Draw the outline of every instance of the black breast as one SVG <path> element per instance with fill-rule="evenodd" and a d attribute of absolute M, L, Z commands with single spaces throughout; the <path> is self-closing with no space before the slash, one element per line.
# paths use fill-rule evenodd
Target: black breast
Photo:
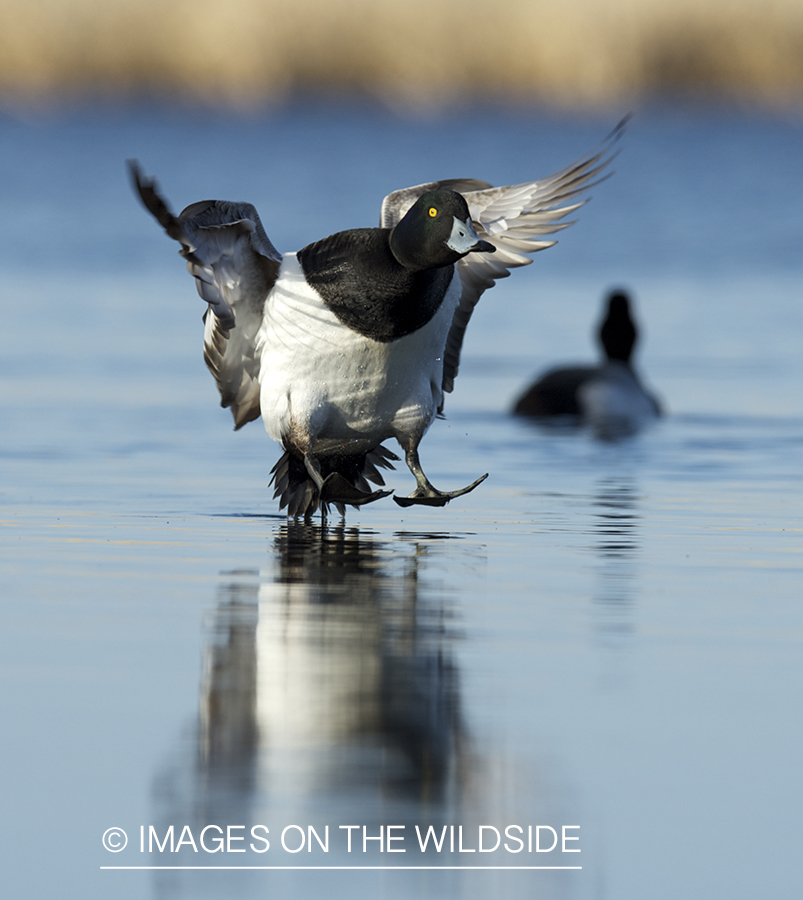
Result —
<path fill-rule="evenodd" d="M 343 324 L 364 336 L 383 343 L 392 341 L 419 330 L 431 320 L 440 307 L 454 273 L 453 265 L 413 272 L 400 265 L 390 251 L 389 242 L 390 229 L 358 229 L 338 233 L 303 248 L 297 255 L 308 283 L 320 296 L 325 304 Z"/>

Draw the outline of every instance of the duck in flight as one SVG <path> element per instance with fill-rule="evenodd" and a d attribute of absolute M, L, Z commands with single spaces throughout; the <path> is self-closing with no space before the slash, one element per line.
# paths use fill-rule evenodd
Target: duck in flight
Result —
<path fill-rule="evenodd" d="M 260 416 L 269 435 L 285 450 L 272 472 L 275 495 L 291 517 L 366 504 L 389 495 L 380 472 L 399 458 L 381 443 L 392 437 L 398 441 L 417 486 L 408 496 L 393 495 L 397 504 L 441 506 L 477 487 L 488 475 L 451 492 L 433 487 L 418 459 L 420 442 L 455 383 L 465 328 L 482 293 L 512 269 L 532 262 L 528 255 L 556 243 L 542 238 L 573 224 L 562 219 L 587 201 L 576 197 L 598 182 L 624 125 L 623 121 L 598 149 L 561 171 L 540 180 L 500 188 L 473 179 L 450 179 L 391 192 L 382 202 L 379 228 L 348 229 L 282 256 L 269 240 L 254 206 L 248 203 L 210 200 L 191 204 L 176 217 L 136 161 L 128 162 L 133 184 L 143 203 L 173 239 L 177 240 L 201 297 L 208 305 L 204 318 L 204 359 L 219 388 L 222 406 L 230 408 L 237 429 Z"/>

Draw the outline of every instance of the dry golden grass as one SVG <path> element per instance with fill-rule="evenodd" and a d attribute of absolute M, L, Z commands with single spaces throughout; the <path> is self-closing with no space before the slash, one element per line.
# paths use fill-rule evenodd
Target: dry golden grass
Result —
<path fill-rule="evenodd" d="M 433 105 L 463 97 L 526 99 L 558 105 L 589 106 L 627 102 L 661 91 L 717 95 L 746 101 L 785 104 L 803 99 L 803 2 L 799 0 L 562 0 L 406 0 L 236 0 L 0 0 L 0 95 L 6 102 L 57 101 L 64 96 L 160 94 L 210 102 L 249 105 L 275 101 L 298 89 L 359 91 L 396 103 Z"/>

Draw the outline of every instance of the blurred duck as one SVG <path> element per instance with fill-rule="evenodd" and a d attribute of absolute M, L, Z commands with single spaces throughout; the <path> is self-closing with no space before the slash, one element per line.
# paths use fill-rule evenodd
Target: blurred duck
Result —
<path fill-rule="evenodd" d="M 518 400 L 514 408 L 514 414 L 542 419 L 562 416 L 576 416 L 589 425 L 598 437 L 613 439 L 634 433 L 662 413 L 658 400 L 643 387 L 632 365 L 632 354 L 638 335 L 630 310 L 630 300 L 625 292 L 618 290 L 608 295 L 606 315 L 598 332 L 605 359 L 598 366 L 577 366 L 554 368 L 542 375 Z"/>

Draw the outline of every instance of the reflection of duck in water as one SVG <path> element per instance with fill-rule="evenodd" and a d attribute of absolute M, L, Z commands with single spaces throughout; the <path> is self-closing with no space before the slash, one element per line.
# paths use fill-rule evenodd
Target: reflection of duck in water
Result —
<path fill-rule="evenodd" d="M 514 408 L 515 414 L 542 419 L 561 416 L 576 416 L 589 425 L 601 437 L 619 437 L 634 433 L 661 414 L 659 402 L 642 385 L 632 365 L 632 354 L 638 336 L 636 326 L 631 316 L 629 297 L 622 291 L 614 291 L 609 295 L 606 315 L 600 327 L 599 338 L 606 358 L 598 366 L 572 366 L 551 369 L 541 376 L 517 402 Z"/>
<path fill-rule="evenodd" d="M 591 521 L 596 540 L 589 548 L 595 556 L 596 583 L 592 600 L 592 623 L 596 643 L 607 651 L 599 658 L 600 666 L 599 675 L 605 685 L 614 688 L 627 684 L 631 677 L 628 650 L 632 650 L 639 593 L 639 562 L 641 554 L 641 514 L 639 508 L 640 500 L 638 484 L 632 473 L 626 471 L 607 475 L 599 480 L 591 498 Z"/>
<path fill-rule="evenodd" d="M 264 568 L 225 572 L 208 625 L 197 728 L 154 779 L 156 830 L 162 837 L 172 825 L 177 839 L 187 824 L 196 836 L 210 823 L 245 825 L 244 836 L 255 823 L 270 826 L 271 855 L 225 858 L 233 864 L 364 865 L 369 862 L 455 864 L 467 862 L 447 837 L 442 855 L 430 841 L 425 858 L 418 855 L 414 826 L 433 827 L 438 836 L 451 824 L 456 843 L 462 823 L 474 849 L 480 823 L 561 820 L 552 805 L 527 790 L 534 776 L 505 739 L 468 736 L 457 658 L 454 614 L 459 594 L 442 578 L 454 563 L 477 566 L 478 546 L 457 536 L 402 533 L 384 539 L 362 529 L 287 523 L 275 527 Z M 283 896 L 409 896 L 410 880 L 397 882 L 381 873 L 370 883 L 368 873 L 339 873 L 335 887 L 315 872 L 282 873 Z M 346 851 L 338 825 L 361 823 L 373 838 L 383 825 L 406 825 L 408 852 L 400 857 L 382 857 L 374 840 L 364 853 Z M 205 888 L 192 872 L 159 872 L 155 898 L 199 897 Z M 263 897 L 266 883 L 238 873 L 214 881 L 216 896 Z M 308 850 L 292 858 L 281 852 L 280 834 L 293 823 L 306 827 Z M 437 872 L 439 896 L 457 898 L 466 894 L 463 872 Z M 186 842 L 176 856 L 155 855 L 154 861 L 196 865 L 202 860 Z M 515 896 L 528 896 L 531 873 L 503 873 Z M 318 846 L 328 833 L 332 838 L 329 857 Z M 538 894 L 546 899 L 562 893 L 548 885 Z M 288 836 L 295 847 L 298 830 Z"/>
<path fill-rule="evenodd" d="M 418 595 L 419 548 L 413 544 L 398 571 L 398 548 L 390 555 L 382 543 L 366 538 L 356 529 L 324 530 L 308 526 L 289 526 L 276 538 L 281 562 L 281 579 L 260 589 L 258 693 L 258 714 L 271 770 L 284 769 L 283 761 L 293 758 L 302 791 L 350 787 L 399 791 L 411 799 L 436 799 L 443 794 L 461 742 L 457 672 L 451 657 L 443 605 L 423 602 Z"/>
<path fill-rule="evenodd" d="M 391 794 L 416 803 L 441 803 L 457 800 L 466 743 L 459 712 L 458 672 L 452 658 L 444 604 L 425 602 L 418 597 L 419 546 L 411 544 L 399 570 L 399 546 L 387 553 L 384 544 L 362 535 L 357 529 L 329 529 L 300 524 L 282 527 L 275 540 L 278 568 L 273 580 L 225 586 L 216 610 L 215 637 L 208 650 L 202 694 L 197 806 L 208 806 L 211 786 L 243 789 L 250 797 L 249 805 L 311 808 L 344 794 L 369 810 Z"/>

